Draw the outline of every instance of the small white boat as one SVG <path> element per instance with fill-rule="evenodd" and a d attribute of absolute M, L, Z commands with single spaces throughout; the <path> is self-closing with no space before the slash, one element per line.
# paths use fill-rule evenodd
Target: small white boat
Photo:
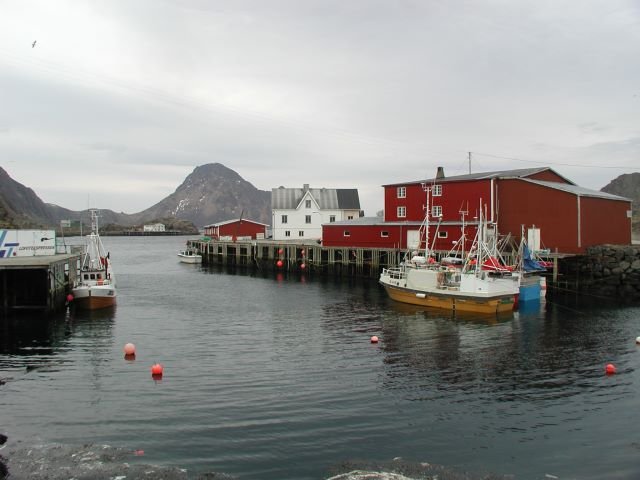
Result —
<path fill-rule="evenodd" d="M 115 274 L 110 259 L 110 254 L 105 251 L 98 232 L 98 217 L 97 210 L 90 209 L 92 228 L 91 234 L 86 237 L 86 250 L 81 261 L 78 284 L 72 289 L 73 301 L 77 308 L 92 310 L 115 306 L 116 302 L 116 287 Z"/>
<path fill-rule="evenodd" d="M 194 250 L 188 249 L 182 251 L 178 253 L 179 260 L 183 263 L 196 264 L 202 262 L 202 256 Z"/>

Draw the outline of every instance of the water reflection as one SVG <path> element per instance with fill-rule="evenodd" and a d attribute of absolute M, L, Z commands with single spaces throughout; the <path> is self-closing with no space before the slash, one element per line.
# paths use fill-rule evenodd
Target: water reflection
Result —
<path fill-rule="evenodd" d="M 568 397 L 601 388 L 610 388 L 601 384 L 603 366 L 609 359 L 623 357 L 627 349 L 619 331 L 609 325 L 603 326 L 601 316 L 582 315 L 569 317 L 558 308 L 541 303 L 502 317 L 445 314 L 405 305 L 395 304 L 388 306 L 396 314 L 385 319 L 382 329 L 384 359 L 387 377 L 384 383 L 386 388 L 397 391 L 406 391 L 410 398 L 428 398 L 434 390 L 463 395 L 471 391 L 488 401 L 509 401 L 520 400 L 536 402 Z M 625 381 L 620 379 L 617 386 L 624 387 Z"/>
<path fill-rule="evenodd" d="M 44 366 L 51 367 L 55 364 L 59 366 L 62 361 L 57 359 L 60 354 L 66 352 L 78 343 L 78 337 L 83 339 L 80 343 L 84 344 L 96 351 L 100 351 L 100 345 L 111 338 L 116 312 L 114 308 L 92 311 L 80 311 L 68 310 L 64 313 L 53 317 L 38 315 L 14 315 L 0 319 L 0 370 L 24 368 L 28 371 Z"/>

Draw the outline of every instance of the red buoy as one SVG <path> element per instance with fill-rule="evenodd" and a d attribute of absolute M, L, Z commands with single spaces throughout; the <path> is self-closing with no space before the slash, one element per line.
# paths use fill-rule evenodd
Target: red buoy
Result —
<path fill-rule="evenodd" d="M 615 374 L 617 370 L 615 366 L 616 365 L 611 364 L 607 364 L 605 370 L 607 375 Z"/>
<path fill-rule="evenodd" d="M 162 376 L 163 372 L 163 367 L 161 364 L 157 363 L 153 365 L 152 364 L 151 371 L 152 375 L 155 376 Z"/>
<path fill-rule="evenodd" d="M 277 267 L 280 268 L 284 265 L 283 264 L 282 260 L 278 260 L 276 263 Z"/>
<path fill-rule="evenodd" d="M 300 266 L 300 268 L 304 270 L 306 267 L 305 263 L 302 263 Z"/>
<path fill-rule="evenodd" d="M 379 339 L 376 335 L 372 336 L 370 340 L 371 340 L 371 343 L 378 343 Z"/>
<path fill-rule="evenodd" d="M 283 254 L 283 250 L 281 247 L 278 251 L 278 254 L 281 255 Z"/>
<path fill-rule="evenodd" d="M 66 300 L 69 304 L 70 303 L 74 300 L 74 296 L 70 293 L 66 296 Z"/>
<path fill-rule="evenodd" d="M 125 355 L 135 355 L 136 351 L 135 350 L 135 345 L 132 343 L 127 343 L 124 347 L 124 351 Z"/>

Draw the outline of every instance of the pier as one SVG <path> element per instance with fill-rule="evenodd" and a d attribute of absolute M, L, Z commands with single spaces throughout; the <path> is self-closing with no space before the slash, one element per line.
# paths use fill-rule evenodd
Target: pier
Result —
<path fill-rule="evenodd" d="M 353 247 L 326 247 L 315 241 L 290 241 L 286 242 L 270 240 L 199 240 L 187 240 L 187 248 L 192 248 L 202 255 L 203 265 L 220 265 L 267 271 L 306 272 L 324 275 L 356 277 L 378 278 L 383 268 L 393 267 L 403 260 L 406 253 L 406 249 L 388 249 Z M 550 253 L 545 257 L 553 261 L 553 270 L 546 274 L 548 288 L 559 288 L 561 283 L 567 279 L 559 273 L 562 269 L 561 261 L 575 256 L 570 254 Z M 435 251 L 436 257 L 446 256 L 449 252 Z M 510 262 L 514 259 L 507 254 L 505 261 Z"/>
<path fill-rule="evenodd" d="M 0 313 L 5 315 L 11 312 L 28 311 L 39 311 L 47 314 L 59 311 L 65 306 L 66 297 L 75 281 L 77 273 L 77 268 L 80 257 L 80 253 L 65 254 L 3 258 L 0 264 Z"/>
<path fill-rule="evenodd" d="M 203 264 L 216 265 L 225 265 L 276 271 L 305 271 L 324 275 L 378 277 L 382 268 L 386 268 L 397 264 L 404 256 L 404 250 L 396 249 L 369 249 L 357 247 L 324 247 L 314 241 L 284 242 L 269 240 L 226 241 L 214 240 L 206 241 L 200 240 L 188 240 L 187 246 L 196 250 L 202 255 Z"/>

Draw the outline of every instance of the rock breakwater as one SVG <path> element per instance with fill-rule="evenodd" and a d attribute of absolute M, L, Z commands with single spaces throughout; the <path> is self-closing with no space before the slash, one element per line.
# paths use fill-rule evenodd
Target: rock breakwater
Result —
<path fill-rule="evenodd" d="M 612 297 L 634 301 L 640 301 L 640 246 L 622 245 L 601 245 L 588 248 L 585 255 L 568 258 L 561 262 L 560 269 L 575 285 L 580 292 L 606 297 Z"/>

